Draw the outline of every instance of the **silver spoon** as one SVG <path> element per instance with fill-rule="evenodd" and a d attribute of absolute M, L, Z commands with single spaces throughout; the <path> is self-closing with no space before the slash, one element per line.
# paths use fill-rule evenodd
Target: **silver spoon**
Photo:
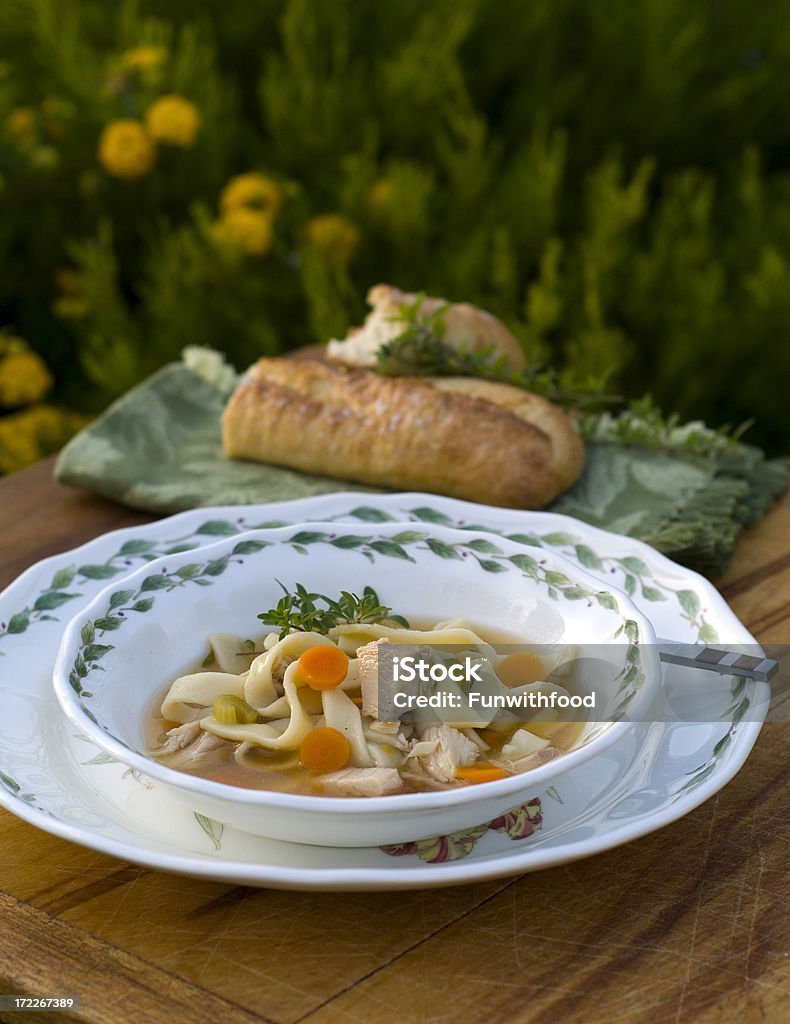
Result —
<path fill-rule="evenodd" d="M 767 682 L 775 676 L 780 665 L 777 660 L 745 654 L 739 651 L 700 645 L 680 643 L 659 638 L 657 642 L 659 651 L 660 660 L 666 663 L 716 672 L 723 675 L 735 675 L 758 681 Z"/>

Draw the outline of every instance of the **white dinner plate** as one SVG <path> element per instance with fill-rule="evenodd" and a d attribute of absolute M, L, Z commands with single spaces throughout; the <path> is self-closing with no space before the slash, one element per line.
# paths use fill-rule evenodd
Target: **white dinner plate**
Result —
<path fill-rule="evenodd" d="M 283 503 L 192 510 L 151 524 L 116 531 L 34 565 L 0 595 L 0 804 L 36 826 L 75 842 L 144 866 L 239 884 L 300 889 L 395 889 L 448 885 L 525 872 L 575 860 L 622 844 L 677 820 L 723 787 L 743 764 L 759 732 L 768 704 L 768 686 L 725 678 L 705 721 L 669 721 L 663 708 L 594 760 L 566 774 L 507 816 L 461 834 L 385 850 L 312 847 L 249 836 L 189 811 L 155 784 L 112 760 L 69 725 L 60 713 L 51 688 L 52 667 L 66 620 L 81 610 L 109 580 L 119 581 L 143 562 L 176 550 L 198 547 L 254 527 L 324 520 L 370 524 L 372 538 L 378 522 L 440 522 L 455 528 L 482 530 L 560 552 L 606 583 L 626 588 L 662 637 L 688 642 L 755 643 L 710 583 L 643 544 L 560 515 L 498 509 L 425 494 L 380 495 L 341 493 Z M 666 666 L 662 700 L 670 702 L 701 674 Z M 333 535 L 312 538 L 308 555 L 317 557 Z"/>

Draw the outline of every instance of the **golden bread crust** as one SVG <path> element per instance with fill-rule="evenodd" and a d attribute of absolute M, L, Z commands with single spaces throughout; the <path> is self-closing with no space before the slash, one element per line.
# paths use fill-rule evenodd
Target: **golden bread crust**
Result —
<path fill-rule="evenodd" d="M 507 385 L 463 378 L 390 378 L 368 371 L 316 360 L 264 358 L 252 366 L 227 404 L 222 421 L 224 450 L 229 457 L 264 461 L 312 473 L 397 489 L 430 491 L 474 501 L 518 508 L 540 508 L 573 483 L 583 468 L 583 445 L 574 427 L 562 411 L 544 399 Z"/>

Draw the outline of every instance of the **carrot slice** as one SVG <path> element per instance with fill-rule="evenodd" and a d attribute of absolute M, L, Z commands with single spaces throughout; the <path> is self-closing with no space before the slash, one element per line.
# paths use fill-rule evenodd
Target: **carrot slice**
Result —
<path fill-rule="evenodd" d="M 334 772 L 344 767 L 351 758 L 351 746 L 347 738 L 337 730 L 327 727 L 318 727 L 307 735 L 300 748 L 300 760 L 303 766 L 309 770 L 324 773 Z"/>
<path fill-rule="evenodd" d="M 509 777 L 512 774 L 503 768 L 488 764 L 480 764 L 475 766 L 463 767 L 459 767 L 455 774 L 457 779 L 474 784 L 489 782 Z"/>
<path fill-rule="evenodd" d="M 546 670 L 540 658 L 528 651 L 520 651 L 505 657 L 496 668 L 497 675 L 503 684 L 508 687 L 531 684 L 546 678 Z"/>
<path fill-rule="evenodd" d="M 349 658 L 341 649 L 330 644 L 310 648 L 301 655 L 298 662 L 300 675 L 306 684 L 314 690 L 328 690 L 336 688 L 345 678 L 348 672 Z"/>

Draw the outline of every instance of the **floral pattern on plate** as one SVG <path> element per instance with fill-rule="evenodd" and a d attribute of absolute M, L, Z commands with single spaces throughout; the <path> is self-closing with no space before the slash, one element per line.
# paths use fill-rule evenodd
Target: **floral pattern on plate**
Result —
<path fill-rule="evenodd" d="M 553 513 L 529 513 L 485 507 L 429 495 L 379 495 L 345 493 L 269 505 L 192 510 L 161 521 L 108 534 L 32 567 L 0 596 L 0 684 L 6 713 L 0 724 L 0 802 L 22 818 L 54 834 L 140 864 L 235 883 L 289 888 L 390 889 L 455 884 L 543 868 L 614 847 L 676 820 L 716 792 L 741 767 L 761 727 L 754 685 L 736 679 L 722 694 L 719 723 L 647 724 L 608 757 L 539 794 L 542 822 L 523 844 L 486 826 L 465 857 L 425 863 L 418 855 L 389 856 L 378 850 L 309 848 L 252 837 L 198 817 L 166 798 L 161 788 L 86 749 L 86 737 L 69 734 L 49 684 L 64 619 L 85 606 L 101 588 L 155 557 L 197 548 L 253 527 L 320 521 L 420 523 L 436 517 L 446 525 L 509 537 L 527 548 L 550 547 L 578 562 L 601 581 L 633 588 L 633 598 L 663 636 L 688 641 L 755 642 L 708 582 L 642 544 Z M 678 678 L 670 666 L 666 671 L 666 685 L 671 688 Z"/>
<path fill-rule="evenodd" d="M 443 863 L 465 858 L 473 851 L 478 841 L 487 831 L 491 830 L 505 834 L 512 840 L 522 840 L 530 837 L 542 827 L 543 818 L 540 798 L 533 798 L 492 820 L 477 827 L 445 835 L 417 841 L 381 847 L 384 852 L 392 856 L 416 855 L 419 859 L 427 863 Z"/>

